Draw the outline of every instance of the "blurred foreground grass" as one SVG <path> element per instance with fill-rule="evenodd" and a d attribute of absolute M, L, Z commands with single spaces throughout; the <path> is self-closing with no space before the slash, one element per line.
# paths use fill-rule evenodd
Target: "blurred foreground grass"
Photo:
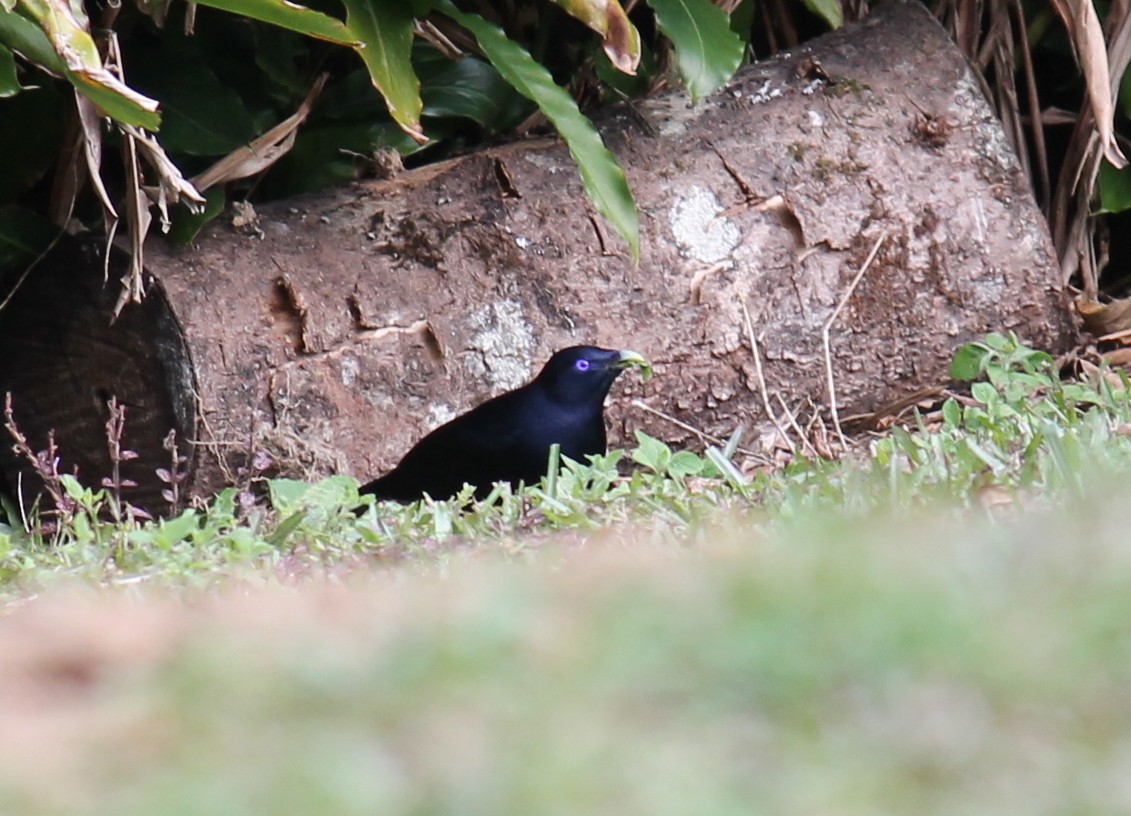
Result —
<path fill-rule="evenodd" d="M 551 482 L 464 515 L 445 503 L 373 510 L 355 520 L 356 482 L 335 478 L 314 486 L 280 480 L 270 483 L 270 505 L 240 509 L 234 493 L 171 522 L 106 524 L 79 512 L 49 543 L 10 529 L 2 540 L 7 606 L 0 628 L 0 814 L 138 814 L 621 814 L 1096 814 L 1131 812 L 1131 553 L 1124 487 L 1131 472 L 1131 405 L 1126 378 L 1109 373 L 1062 384 L 1046 356 L 1001 337 L 960 353 L 955 367 L 984 376 L 967 398 L 951 397 L 937 416 L 871 441 L 866 455 L 844 462 L 805 462 L 747 477 L 722 452 L 674 453 L 646 438 L 632 454 L 640 470 L 620 479 L 611 460 L 564 471 Z M 81 500 L 92 510 L 108 496 L 86 493 Z"/>
<path fill-rule="evenodd" d="M 450 560 L 443 575 L 416 569 L 197 598 L 86 592 L 38 600 L 0 620 L 0 811 L 6 814 L 471 814 L 640 813 L 1009 814 L 1126 813 L 1131 801 L 1131 552 L 1122 500 L 1051 507 L 1007 521 L 875 517 L 867 523 L 816 517 L 766 538 L 741 523 L 720 523 L 699 546 L 623 531 L 600 534 L 585 546 L 549 544 L 524 562 L 466 554 Z"/>

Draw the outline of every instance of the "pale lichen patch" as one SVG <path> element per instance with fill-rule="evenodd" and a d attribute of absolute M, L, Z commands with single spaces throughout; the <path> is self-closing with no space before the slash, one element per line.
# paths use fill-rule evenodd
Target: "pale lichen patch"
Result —
<path fill-rule="evenodd" d="M 473 375 L 486 379 L 494 390 L 509 390 L 523 385 L 529 377 L 531 365 L 531 354 L 534 344 L 533 329 L 523 313 L 522 304 L 514 300 L 503 300 L 490 303 L 473 312 L 468 319 L 473 332 L 469 346 L 478 353 L 469 357 L 468 368 Z"/>
<path fill-rule="evenodd" d="M 730 219 L 720 216 L 723 210 L 713 192 L 704 188 L 695 186 L 684 196 L 677 199 L 670 211 L 669 222 L 673 237 L 680 247 L 682 254 L 704 264 L 713 264 L 727 258 L 741 240 L 740 230 Z"/>

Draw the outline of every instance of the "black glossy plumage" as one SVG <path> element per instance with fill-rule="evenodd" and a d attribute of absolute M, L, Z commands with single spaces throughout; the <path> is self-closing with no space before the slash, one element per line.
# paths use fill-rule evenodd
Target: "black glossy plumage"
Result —
<path fill-rule="evenodd" d="M 584 463 L 586 456 L 607 451 L 603 404 L 611 385 L 625 367 L 643 360 L 637 354 L 579 345 L 555 353 L 532 382 L 483 403 L 429 433 L 417 443 L 391 472 L 364 485 L 360 492 L 384 499 L 407 502 L 419 499 L 426 493 L 434 499 L 446 499 L 457 493 L 465 483 L 475 485 L 478 499 L 487 496 L 495 482 L 535 484 L 545 474 L 551 445 L 558 442 L 562 455 Z"/>

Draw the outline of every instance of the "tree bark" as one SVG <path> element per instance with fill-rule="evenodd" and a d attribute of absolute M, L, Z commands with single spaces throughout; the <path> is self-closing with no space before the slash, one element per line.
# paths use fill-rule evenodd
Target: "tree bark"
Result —
<path fill-rule="evenodd" d="M 191 248 L 175 250 L 151 241 L 146 259 L 183 331 L 197 388 L 192 490 L 203 494 L 248 472 L 351 473 L 364 480 L 386 470 L 424 432 L 485 398 L 525 382 L 556 348 L 579 343 L 634 348 L 656 362 L 656 376 L 646 385 L 627 375 L 615 386 L 609 414 L 611 444 L 626 445 L 637 427 L 677 445 L 695 441 L 687 426 L 724 438 L 739 424 L 772 432 L 761 384 L 781 425 L 785 411 L 827 414 L 830 398 L 822 337 L 827 326 L 832 378 L 841 415 L 868 410 L 944 381 L 956 345 L 992 330 L 1013 331 L 1039 347 L 1061 350 L 1075 337 L 1045 224 L 1003 134 L 963 57 L 918 3 L 887 2 L 866 21 L 744 70 L 724 90 L 696 104 L 677 92 L 609 111 L 598 120 L 606 142 L 624 166 L 642 215 L 642 253 L 639 266 L 588 205 L 566 149 L 554 138 L 516 142 L 397 175 L 263 207 L 252 230 L 214 221 Z M 762 377 L 749 338 L 758 339 Z"/>

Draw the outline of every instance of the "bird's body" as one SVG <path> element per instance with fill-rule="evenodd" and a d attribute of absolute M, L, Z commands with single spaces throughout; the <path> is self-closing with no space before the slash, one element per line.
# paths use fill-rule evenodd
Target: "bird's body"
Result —
<path fill-rule="evenodd" d="M 586 456 L 604 453 L 607 446 L 602 404 L 613 382 L 624 368 L 631 365 L 646 367 L 644 359 L 634 352 L 608 350 L 589 346 L 575 346 L 555 353 L 536 378 L 522 387 L 493 398 L 436 429 L 420 440 L 391 472 L 362 486 L 361 493 L 408 503 L 427 494 L 435 499 L 446 499 L 458 493 L 465 483 L 475 485 L 477 498 L 486 497 L 495 482 L 534 484 L 545 474 L 551 445 L 560 444 L 561 455 L 584 462 Z"/>

